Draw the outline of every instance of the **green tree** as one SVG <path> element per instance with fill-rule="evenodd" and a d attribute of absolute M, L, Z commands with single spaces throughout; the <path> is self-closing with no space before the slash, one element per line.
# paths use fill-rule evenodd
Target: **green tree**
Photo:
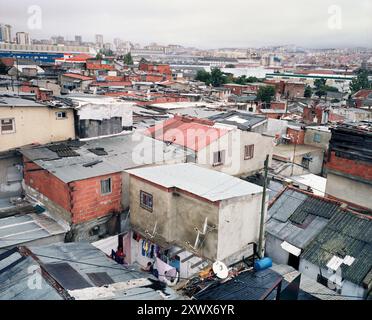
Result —
<path fill-rule="evenodd" d="M 352 93 L 354 93 L 362 89 L 368 89 L 372 88 L 371 84 L 369 83 L 368 76 L 368 71 L 365 69 L 359 69 L 357 73 L 357 77 L 353 79 L 350 85 L 350 90 L 351 88 Z"/>
<path fill-rule="evenodd" d="M 103 56 L 101 52 L 98 52 L 95 58 L 97 60 L 102 60 Z"/>
<path fill-rule="evenodd" d="M 310 86 L 306 86 L 305 89 L 304 93 L 304 97 L 309 98 L 311 98 L 312 94 L 312 90 Z"/>
<path fill-rule="evenodd" d="M 211 70 L 210 79 L 212 86 L 216 87 L 220 87 L 223 83 L 226 83 L 226 77 L 219 68 L 214 68 Z"/>
<path fill-rule="evenodd" d="M 317 90 L 319 90 L 326 85 L 326 79 L 322 78 L 321 79 L 317 79 L 314 81 L 314 85 Z"/>
<path fill-rule="evenodd" d="M 126 65 L 133 65 L 133 60 L 130 52 L 128 52 L 125 56 L 124 54 L 123 60 Z"/>
<path fill-rule="evenodd" d="M 275 95 L 275 88 L 272 86 L 264 86 L 260 87 L 257 93 L 257 100 L 262 102 L 269 103 L 272 101 Z"/>
<path fill-rule="evenodd" d="M 247 78 L 246 82 L 249 83 L 261 82 L 260 79 L 256 78 L 258 77 L 251 76 Z"/>
<path fill-rule="evenodd" d="M 326 96 L 325 97 L 327 96 L 327 92 L 323 89 L 320 89 L 316 91 L 315 94 L 315 95 L 319 97 L 320 100 L 322 96 Z"/>
<path fill-rule="evenodd" d="M 199 70 L 197 71 L 196 80 L 204 82 L 207 86 L 208 85 L 211 83 L 211 74 L 203 69 L 204 70 Z"/>
<path fill-rule="evenodd" d="M 8 69 L 4 63 L 0 60 L 0 74 L 6 74 L 7 70 Z"/>
<path fill-rule="evenodd" d="M 243 85 L 246 84 L 247 80 L 245 75 L 241 75 L 243 76 L 240 76 L 236 78 L 234 78 L 233 82 L 237 84 Z"/>

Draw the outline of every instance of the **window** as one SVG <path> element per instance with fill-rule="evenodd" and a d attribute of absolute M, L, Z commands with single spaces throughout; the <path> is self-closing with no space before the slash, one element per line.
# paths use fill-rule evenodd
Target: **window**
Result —
<path fill-rule="evenodd" d="M 56 118 L 57 120 L 62 119 L 66 119 L 67 117 L 67 115 L 65 111 L 60 111 L 62 112 L 56 112 Z"/>
<path fill-rule="evenodd" d="M 319 133 L 315 133 L 313 138 L 313 142 L 320 143 L 321 141 L 321 135 Z"/>
<path fill-rule="evenodd" d="M 225 160 L 225 150 L 221 150 L 223 151 L 218 151 L 213 153 L 213 166 L 215 166 L 223 164 Z"/>
<path fill-rule="evenodd" d="M 152 212 L 153 208 L 153 197 L 152 195 L 141 190 L 140 193 L 140 206 L 145 209 Z"/>
<path fill-rule="evenodd" d="M 247 160 L 252 159 L 254 154 L 254 145 L 246 145 L 244 148 L 244 159 Z"/>
<path fill-rule="evenodd" d="M 107 194 L 111 193 L 112 189 L 111 177 L 107 179 L 101 180 L 101 194 Z"/>
<path fill-rule="evenodd" d="M 309 167 L 311 159 L 309 156 L 304 156 L 302 159 L 302 165 L 305 169 L 309 169 Z"/>
<path fill-rule="evenodd" d="M 15 133 L 15 122 L 14 118 L 9 118 L 11 119 L 2 119 L 0 120 L 1 130 L 1 134 Z"/>

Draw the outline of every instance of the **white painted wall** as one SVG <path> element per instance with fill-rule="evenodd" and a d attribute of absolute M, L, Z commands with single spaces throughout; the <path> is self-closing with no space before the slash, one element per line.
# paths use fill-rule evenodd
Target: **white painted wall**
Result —
<path fill-rule="evenodd" d="M 269 164 L 270 166 L 273 150 L 273 141 L 271 137 L 264 136 L 259 133 L 243 131 L 236 129 L 226 134 L 219 139 L 213 142 L 208 146 L 198 152 L 196 162 L 200 165 L 204 167 L 232 175 L 236 176 L 252 174 L 264 168 L 264 162 L 267 154 L 271 155 Z M 225 150 L 225 161 L 223 165 L 213 166 L 213 152 Z M 244 160 L 244 146 L 254 144 L 254 155 L 252 159 Z"/>
<path fill-rule="evenodd" d="M 218 230 L 217 260 L 223 260 L 238 252 L 250 242 L 254 242 L 258 243 L 260 224 L 260 218 L 262 193 L 254 195 L 250 195 L 221 201 L 220 204 Z M 265 209 L 265 214 L 268 212 Z"/>

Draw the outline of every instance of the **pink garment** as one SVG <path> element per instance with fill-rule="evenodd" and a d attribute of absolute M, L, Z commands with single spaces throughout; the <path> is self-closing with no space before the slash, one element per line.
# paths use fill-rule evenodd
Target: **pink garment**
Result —
<path fill-rule="evenodd" d="M 161 259 L 157 258 L 156 259 L 156 267 L 158 271 L 159 275 L 159 280 L 164 282 L 166 279 L 171 280 L 171 278 L 175 278 L 177 274 L 177 270 L 173 267 L 162 261 Z M 166 271 L 166 277 L 164 276 L 165 274 Z"/>

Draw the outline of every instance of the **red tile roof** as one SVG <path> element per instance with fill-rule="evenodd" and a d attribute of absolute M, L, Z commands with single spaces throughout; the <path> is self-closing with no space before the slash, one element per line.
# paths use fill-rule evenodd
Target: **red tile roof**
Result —
<path fill-rule="evenodd" d="M 106 64 L 87 63 L 86 66 L 87 69 L 90 70 L 115 70 L 114 66 Z"/>
<path fill-rule="evenodd" d="M 355 93 L 353 97 L 355 98 L 359 98 L 366 99 L 371 93 L 372 95 L 372 90 L 366 89 L 362 89 Z"/>
<path fill-rule="evenodd" d="M 214 121 L 200 119 L 191 117 L 176 116 L 173 118 L 165 121 L 148 129 L 146 134 L 158 140 L 172 142 L 175 144 L 186 147 L 191 150 L 198 151 L 204 148 L 227 133 L 230 130 L 213 128 Z"/>
<path fill-rule="evenodd" d="M 65 73 L 67 74 L 63 74 L 63 76 L 71 78 L 78 79 L 83 81 L 94 80 L 93 78 L 86 76 L 78 74 L 72 73 Z"/>
<path fill-rule="evenodd" d="M 127 81 L 112 81 L 108 82 L 106 81 L 104 82 L 94 82 L 90 85 L 95 86 L 102 87 L 119 86 L 132 86 L 132 83 Z"/>

